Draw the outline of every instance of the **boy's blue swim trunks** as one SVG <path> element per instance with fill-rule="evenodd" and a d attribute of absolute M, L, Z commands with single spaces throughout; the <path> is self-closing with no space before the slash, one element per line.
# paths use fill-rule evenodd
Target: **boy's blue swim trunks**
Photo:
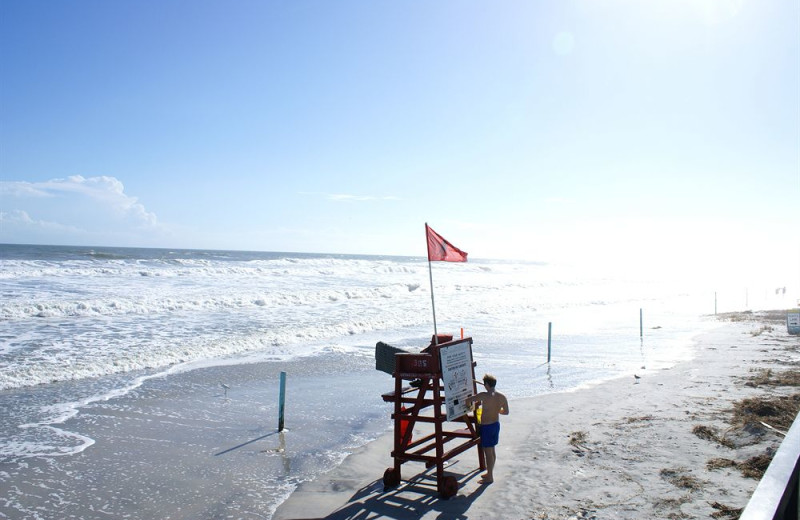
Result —
<path fill-rule="evenodd" d="M 499 439 L 500 424 L 499 421 L 497 422 L 480 426 L 481 447 L 487 448 L 497 446 Z"/>

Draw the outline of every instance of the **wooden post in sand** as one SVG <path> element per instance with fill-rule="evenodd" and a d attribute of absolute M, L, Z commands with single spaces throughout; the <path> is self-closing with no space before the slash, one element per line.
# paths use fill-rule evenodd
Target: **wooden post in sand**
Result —
<path fill-rule="evenodd" d="M 550 363 L 551 359 L 551 338 L 552 326 L 552 322 L 548 322 L 548 336 L 547 345 L 548 349 L 547 354 L 547 362 Z"/>
<path fill-rule="evenodd" d="M 278 431 L 281 432 L 284 430 L 284 422 L 285 398 L 286 372 L 281 371 L 280 376 L 280 382 L 279 405 L 279 414 Z"/>

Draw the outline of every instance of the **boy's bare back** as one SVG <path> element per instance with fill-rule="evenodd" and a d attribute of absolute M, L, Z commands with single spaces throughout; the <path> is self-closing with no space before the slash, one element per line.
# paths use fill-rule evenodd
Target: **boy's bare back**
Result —
<path fill-rule="evenodd" d="M 499 421 L 499 415 L 507 415 L 509 412 L 509 406 L 506 398 L 502 393 L 492 390 L 479 393 L 470 399 L 476 401 L 480 402 L 482 407 L 481 424 L 490 424 Z"/>

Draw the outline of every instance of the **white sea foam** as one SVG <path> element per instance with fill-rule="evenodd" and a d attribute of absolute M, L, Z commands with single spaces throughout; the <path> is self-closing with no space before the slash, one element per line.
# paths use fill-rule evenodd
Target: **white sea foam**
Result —
<path fill-rule="evenodd" d="M 60 261 L 12 259 L 3 263 L 2 276 L 10 290 L 0 305 L 0 317 L 10 330 L 9 338 L 0 343 L 0 389 L 18 388 L 27 385 L 88 378 L 256 352 L 273 356 L 306 355 L 308 343 L 417 325 L 429 319 L 424 309 L 429 299 L 425 262 L 347 258 L 274 258 L 241 260 L 198 258 L 122 258 L 122 254 L 95 255 L 92 260 L 67 258 Z M 468 264 L 458 271 L 456 284 L 451 282 L 455 272 L 450 265 L 437 269 L 438 296 L 443 302 L 460 300 L 441 316 L 456 319 L 486 310 L 505 312 L 531 307 L 522 294 L 532 283 L 519 276 L 529 268 L 521 265 L 475 266 Z M 505 287 L 503 298 L 496 298 Z"/>

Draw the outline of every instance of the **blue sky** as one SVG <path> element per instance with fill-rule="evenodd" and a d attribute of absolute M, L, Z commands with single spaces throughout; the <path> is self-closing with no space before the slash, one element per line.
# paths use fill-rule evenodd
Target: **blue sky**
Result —
<path fill-rule="evenodd" d="M 488 2 L 276 1 L 5 1 L 0 4 L 0 242 L 424 255 L 424 221 L 475 258 L 586 259 L 606 265 L 695 262 L 738 269 L 800 270 L 800 3 L 780 0 L 612 0 Z"/>

